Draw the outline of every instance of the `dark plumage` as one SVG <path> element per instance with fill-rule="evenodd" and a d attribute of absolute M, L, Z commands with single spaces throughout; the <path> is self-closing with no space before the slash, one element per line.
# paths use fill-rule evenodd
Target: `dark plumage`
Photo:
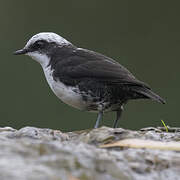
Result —
<path fill-rule="evenodd" d="M 122 101 L 122 102 L 126 101 L 130 99 L 135 99 L 144 98 L 151 99 L 157 101 L 161 103 L 165 103 L 165 101 L 159 96 L 151 91 L 150 87 L 146 84 L 138 80 L 124 67 L 117 62 L 101 54 L 91 51 L 85 49 L 73 47 L 66 47 L 64 51 L 57 51 L 59 55 L 55 54 L 56 59 L 56 63 L 54 65 L 54 57 L 52 56 L 51 60 L 49 65 L 55 69 L 53 75 L 55 80 L 59 80 L 65 84 L 70 86 L 74 86 L 78 85 L 81 91 L 89 92 L 88 90 L 92 91 L 95 96 L 104 97 L 107 93 L 113 99 L 117 101 Z"/>
<path fill-rule="evenodd" d="M 88 50 L 80 48 L 71 45 L 65 48 L 61 51 L 57 51 L 51 55 L 51 59 L 49 64 L 54 70 L 53 76 L 55 81 L 59 80 L 68 86 L 78 86 L 84 100 L 90 102 L 86 110 L 91 111 L 99 111 L 99 106 L 100 104 L 103 112 L 110 111 L 116 111 L 121 114 L 122 109 L 124 104 L 129 100 L 134 99 L 150 99 L 164 104 L 165 102 L 162 98 L 153 92 L 147 84 L 138 80 L 124 67 L 117 62 L 110 58 L 101 54 Z M 118 120 L 113 124 L 116 128 Z"/>
<path fill-rule="evenodd" d="M 34 37 L 38 39 L 37 41 L 33 39 L 33 43 L 29 43 L 28 50 L 25 48 L 24 52 L 37 52 L 41 54 L 45 54 L 49 58 L 49 62 L 45 68 L 50 67 L 52 71 L 52 76 L 54 81 L 63 83 L 67 87 L 74 87 L 73 90 L 76 93 L 81 95 L 83 102 L 85 102 L 85 110 L 90 111 L 98 111 L 99 113 L 97 121 L 95 127 L 98 127 L 101 118 L 103 113 L 109 111 L 117 111 L 117 118 L 114 123 L 114 127 L 116 127 L 122 111 L 124 105 L 128 100 L 135 99 L 150 99 L 164 104 L 165 102 L 162 98 L 153 92 L 148 85 L 143 82 L 138 80 L 124 67 L 117 62 L 110 58 L 99 53 L 84 49 L 76 47 L 70 43 L 56 43 L 56 41 L 47 41 L 46 38 L 40 38 L 40 40 L 36 37 Z M 65 39 L 62 40 L 66 41 Z"/>

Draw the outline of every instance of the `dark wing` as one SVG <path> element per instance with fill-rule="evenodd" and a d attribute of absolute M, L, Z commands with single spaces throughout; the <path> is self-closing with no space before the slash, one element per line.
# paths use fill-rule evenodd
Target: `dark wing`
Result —
<path fill-rule="evenodd" d="M 152 91 L 148 85 L 138 80 L 124 67 L 117 62 L 112 59 L 105 56 L 101 54 L 91 51 L 85 49 L 77 48 L 75 51 L 74 49 L 69 57 L 69 55 L 62 59 L 55 65 L 55 69 L 53 74 L 54 78 L 60 80 L 67 85 L 72 85 L 74 86 L 80 83 L 83 84 L 87 81 L 94 81 L 102 83 L 106 85 L 113 85 L 117 86 L 117 89 L 122 88 L 127 92 L 130 92 L 132 95 L 131 99 L 146 98 L 154 100 L 164 104 L 165 102 L 161 97 Z"/>
<path fill-rule="evenodd" d="M 99 82 L 102 82 L 108 84 L 126 84 L 132 86 L 139 86 L 149 88 L 149 86 L 142 82 L 138 80 L 124 67 L 117 62 L 110 58 L 98 53 L 84 49 L 78 48 L 74 51 L 71 56 L 66 58 L 66 59 L 59 61 L 55 69 L 55 77 L 59 78 L 62 80 L 67 80 L 72 83 L 86 79 L 94 79 Z"/>

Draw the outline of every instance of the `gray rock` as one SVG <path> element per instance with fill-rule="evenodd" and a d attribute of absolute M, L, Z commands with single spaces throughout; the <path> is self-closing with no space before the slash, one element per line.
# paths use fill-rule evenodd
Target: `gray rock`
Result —
<path fill-rule="evenodd" d="M 100 148 L 100 145 L 120 140 L 132 138 L 150 140 L 157 140 L 165 142 L 170 142 L 179 141 L 180 137 L 180 132 L 177 127 L 174 131 L 168 133 L 162 128 L 146 128 L 136 131 L 127 130 L 120 128 L 115 129 L 106 127 L 102 127 L 98 129 L 87 130 L 74 132 L 64 133 L 60 131 L 48 129 L 43 129 L 32 127 L 25 127 L 19 130 L 8 127 L 4 128 L 0 128 L 0 180 L 145 180 L 143 179 L 150 180 L 178 180 L 180 176 L 180 152 L 176 151 L 162 150 L 123 148 L 122 147 Z"/>

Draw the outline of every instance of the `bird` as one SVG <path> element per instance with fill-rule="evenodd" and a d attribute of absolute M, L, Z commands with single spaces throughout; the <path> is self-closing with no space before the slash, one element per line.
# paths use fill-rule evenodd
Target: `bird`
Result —
<path fill-rule="evenodd" d="M 115 60 L 100 53 L 86 49 L 77 47 L 69 41 L 57 34 L 52 32 L 40 32 L 29 39 L 23 48 L 14 52 L 14 55 L 20 55 L 24 54 L 29 56 L 40 64 L 44 72 L 47 81 L 51 89 L 58 98 L 63 102 L 73 107 L 85 111 L 94 112 L 98 113 L 94 128 L 98 128 L 105 112 L 116 112 L 116 119 L 114 120 L 113 127 L 117 128 L 124 106 L 129 100 L 144 99 L 149 99 L 165 104 L 165 100 L 155 93 L 152 90 L 149 85 L 139 80 L 127 69 Z"/>

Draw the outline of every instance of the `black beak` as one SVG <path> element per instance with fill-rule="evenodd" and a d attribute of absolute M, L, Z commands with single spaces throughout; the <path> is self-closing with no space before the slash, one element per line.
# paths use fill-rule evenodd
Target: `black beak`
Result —
<path fill-rule="evenodd" d="M 29 51 L 26 49 L 20 49 L 22 50 L 18 50 L 13 53 L 15 55 L 22 55 L 27 53 Z"/>

